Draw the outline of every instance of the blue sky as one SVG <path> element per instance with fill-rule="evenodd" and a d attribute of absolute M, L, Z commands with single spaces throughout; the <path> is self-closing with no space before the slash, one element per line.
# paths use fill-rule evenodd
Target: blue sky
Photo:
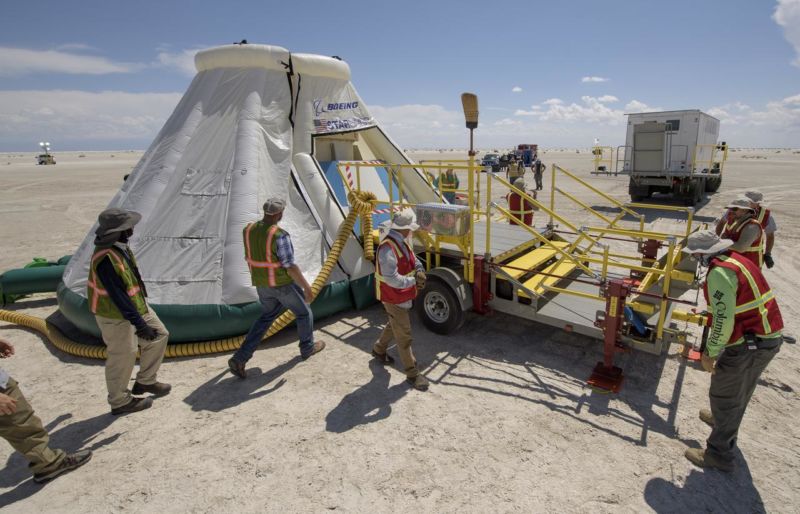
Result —
<path fill-rule="evenodd" d="M 480 147 L 510 146 L 523 140 L 550 146 L 588 146 L 596 136 L 605 144 L 621 144 L 624 134 L 624 111 L 700 108 L 722 119 L 721 137 L 736 146 L 800 147 L 800 0 L 729 0 L 494 2 L 437 1 L 369 2 L 164 1 L 115 2 L 111 1 L 53 2 L 6 2 L 0 9 L 0 151 L 35 151 L 40 140 L 49 138 L 55 150 L 147 148 L 195 74 L 191 58 L 196 50 L 240 40 L 283 46 L 291 51 L 340 56 L 350 64 L 354 84 L 375 117 L 399 143 L 407 147 L 464 147 L 459 94 L 471 90 L 480 96 L 481 122 L 475 139 Z"/>

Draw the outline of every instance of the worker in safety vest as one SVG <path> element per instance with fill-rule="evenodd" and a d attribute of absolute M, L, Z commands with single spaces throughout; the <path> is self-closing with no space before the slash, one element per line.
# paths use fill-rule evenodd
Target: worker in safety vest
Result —
<path fill-rule="evenodd" d="M 783 322 L 777 302 L 761 271 L 751 260 L 732 250 L 733 241 L 719 238 L 713 231 L 698 231 L 690 236 L 683 251 L 690 254 L 708 268 L 706 281 L 703 287 L 710 318 L 710 328 L 705 350 L 701 359 L 703 367 L 712 374 L 709 392 L 710 410 L 700 410 L 700 419 L 713 427 L 705 449 L 690 448 L 685 451 L 686 458 L 700 467 L 712 467 L 728 472 L 733 470 L 737 434 L 747 405 L 755 389 L 759 376 L 778 352 L 783 340 L 782 334 Z"/>
<path fill-rule="evenodd" d="M 417 390 L 426 391 L 430 385 L 428 379 L 420 374 L 412 349 L 411 323 L 409 313 L 418 290 L 424 289 L 426 278 L 422 264 L 416 257 L 409 241 L 412 232 L 419 228 L 413 211 L 409 208 L 394 214 L 391 221 L 384 222 L 381 227 L 382 238 L 377 253 L 375 277 L 376 281 L 376 296 L 382 303 L 388 315 L 389 320 L 377 342 L 373 346 L 372 355 L 384 365 L 393 363 L 394 359 L 386 353 L 390 343 L 394 339 L 408 382 Z"/>
<path fill-rule="evenodd" d="M 534 211 L 538 209 L 530 201 L 526 200 L 522 197 L 521 192 L 524 192 L 536 200 L 537 196 L 536 191 L 525 191 L 526 184 L 523 178 L 517 178 L 513 183 L 514 188 L 508 193 L 507 198 L 509 206 L 509 211 L 517 218 L 523 221 L 526 226 L 533 226 L 533 219 Z M 519 223 L 513 219 L 509 218 L 509 224 L 514 225 L 519 225 Z"/>
<path fill-rule="evenodd" d="M 313 299 L 312 289 L 294 259 L 294 251 L 289 233 L 279 227 L 278 223 L 282 218 L 286 203 L 280 198 L 272 198 L 267 200 L 263 207 L 264 215 L 262 220 L 246 225 L 243 230 L 243 239 L 246 259 L 250 272 L 252 285 L 256 287 L 256 291 L 262 307 L 262 314 L 252 325 L 241 346 L 228 362 L 230 371 L 243 380 L 247 376 L 245 365 L 252 357 L 256 348 L 273 322 L 284 310 L 289 309 L 295 314 L 298 334 L 301 359 L 305 360 L 324 349 L 326 345 L 324 341 L 314 341 L 313 324 L 313 315 L 310 305 Z"/>
<path fill-rule="evenodd" d="M 763 229 L 755 217 L 755 210 L 751 205 L 750 200 L 745 197 L 741 196 L 734 200 L 727 206 L 729 214 L 719 237 L 735 241 L 731 249 L 751 259 L 760 269 L 764 264 Z"/>
<path fill-rule="evenodd" d="M 761 226 L 763 230 L 763 234 L 762 243 L 764 247 L 763 252 L 763 261 L 767 268 L 772 268 L 774 265 L 774 260 L 772 256 L 772 250 L 774 246 L 775 236 L 777 229 L 777 224 L 773 215 L 763 202 L 763 194 L 756 190 L 749 190 L 742 195 L 750 200 L 750 206 L 756 211 L 754 216 Z M 722 234 L 726 227 L 732 220 L 731 212 L 728 210 L 717 222 L 716 230 L 717 234 Z"/>
<path fill-rule="evenodd" d="M 100 213 L 96 231 L 95 248 L 91 261 L 87 285 L 87 298 L 107 348 L 105 372 L 111 414 L 117 415 L 148 409 L 152 404 L 152 398 L 139 396 L 148 393 L 157 397 L 169 394 L 172 386 L 157 381 L 157 373 L 163 359 L 169 335 L 167 330 L 146 300 L 147 292 L 135 259 L 128 243 L 135 226 L 141 219 L 140 213 L 114 208 L 110 208 Z M 140 368 L 131 391 L 127 389 L 135 364 L 138 349 L 140 353 Z"/>
<path fill-rule="evenodd" d="M 763 229 L 764 258 L 764 264 L 769 268 L 774 267 L 774 261 L 772 257 L 772 250 L 774 246 L 775 236 L 777 229 L 777 224 L 774 217 L 771 212 L 763 202 L 763 195 L 760 191 L 754 190 L 744 192 L 744 196 L 750 200 L 751 206 L 755 211 L 755 217 Z"/>
<path fill-rule="evenodd" d="M 439 176 L 434 179 L 434 187 L 440 191 L 448 203 L 455 204 L 456 202 L 456 191 L 459 187 L 459 180 L 453 169 L 447 169 L 445 173 Z"/>

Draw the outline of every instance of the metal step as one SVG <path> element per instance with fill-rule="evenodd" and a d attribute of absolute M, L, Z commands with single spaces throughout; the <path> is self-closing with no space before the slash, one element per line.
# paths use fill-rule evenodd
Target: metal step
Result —
<path fill-rule="evenodd" d="M 507 266 L 501 269 L 516 280 L 528 273 L 533 271 L 540 266 L 556 256 L 557 251 L 548 245 L 544 245 L 535 249 L 508 263 Z M 553 245 L 562 249 L 568 246 L 568 243 L 559 241 L 552 241 Z"/>
<path fill-rule="evenodd" d="M 546 292 L 545 286 L 552 286 L 565 279 L 577 266 L 573 261 L 565 261 L 561 263 L 555 263 L 542 270 L 543 274 L 537 274 L 525 282 L 524 286 L 535 293 L 540 295 Z M 519 289 L 518 294 L 519 297 L 529 298 L 526 292 Z M 550 275 L 558 275 L 556 276 L 548 276 Z"/>

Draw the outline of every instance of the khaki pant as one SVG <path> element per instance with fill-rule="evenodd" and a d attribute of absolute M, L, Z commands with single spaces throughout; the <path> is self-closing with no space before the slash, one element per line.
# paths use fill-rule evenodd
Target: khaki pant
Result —
<path fill-rule="evenodd" d="M 157 380 L 157 373 L 163 359 L 169 335 L 168 331 L 149 305 L 148 312 L 142 316 L 146 323 L 156 329 L 160 335 L 153 341 L 147 341 L 136 336 L 135 327 L 127 320 L 119 320 L 96 316 L 96 320 L 107 348 L 107 358 L 105 366 L 105 372 L 108 391 L 108 401 L 112 409 L 123 406 L 130 402 L 132 397 L 128 387 L 135 363 L 138 349 L 140 349 L 140 368 L 135 380 L 144 385 L 154 384 Z"/>
<path fill-rule="evenodd" d="M 404 309 L 394 304 L 384 302 L 383 305 L 389 317 L 389 321 L 385 327 L 379 339 L 375 344 L 373 349 L 376 353 L 385 354 L 388 348 L 389 344 L 393 339 L 396 341 L 398 352 L 406 374 L 410 378 L 416 377 L 419 373 L 411 346 L 412 342 L 410 318 L 408 309 Z"/>
<path fill-rule="evenodd" d="M 8 441 L 14 449 L 24 455 L 30 463 L 29 467 L 33 473 L 47 473 L 58 467 L 66 455 L 63 450 L 54 450 L 49 447 L 49 436 L 38 417 L 34 415 L 34 411 L 23 395 L 15 380 L 10 379 L 5 389 L 0 388 L 0 392 L 16 400 L 16 412 L 10 415 L 0 415 L 0 436 Z"/>

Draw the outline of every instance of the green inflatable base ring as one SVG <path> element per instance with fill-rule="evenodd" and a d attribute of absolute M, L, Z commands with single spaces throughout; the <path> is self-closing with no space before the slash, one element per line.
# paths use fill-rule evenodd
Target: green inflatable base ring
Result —
<path fill-rule="evenodd" d="M 234 305 L 166 305 L 150 304 L 170 333 L 169 343 L 197 342 L 221 339 L 245 334 L 262 311 L 259 302 Z M 94 316 L 89 309 L 87 299 L 75 293 L 65 286 L 62 281 L 57 288 L 57 299 L 61 314 L 79 330 L 100 339 L 101 335 Z M 353 299 L 351 295 L 351 284 L 347 279 L 325 285 L 311 306 L 315 321 L 339 312 L 353 309 Z M 364 286 L 359 284 L 358 290 L 362 291 Z"/>

